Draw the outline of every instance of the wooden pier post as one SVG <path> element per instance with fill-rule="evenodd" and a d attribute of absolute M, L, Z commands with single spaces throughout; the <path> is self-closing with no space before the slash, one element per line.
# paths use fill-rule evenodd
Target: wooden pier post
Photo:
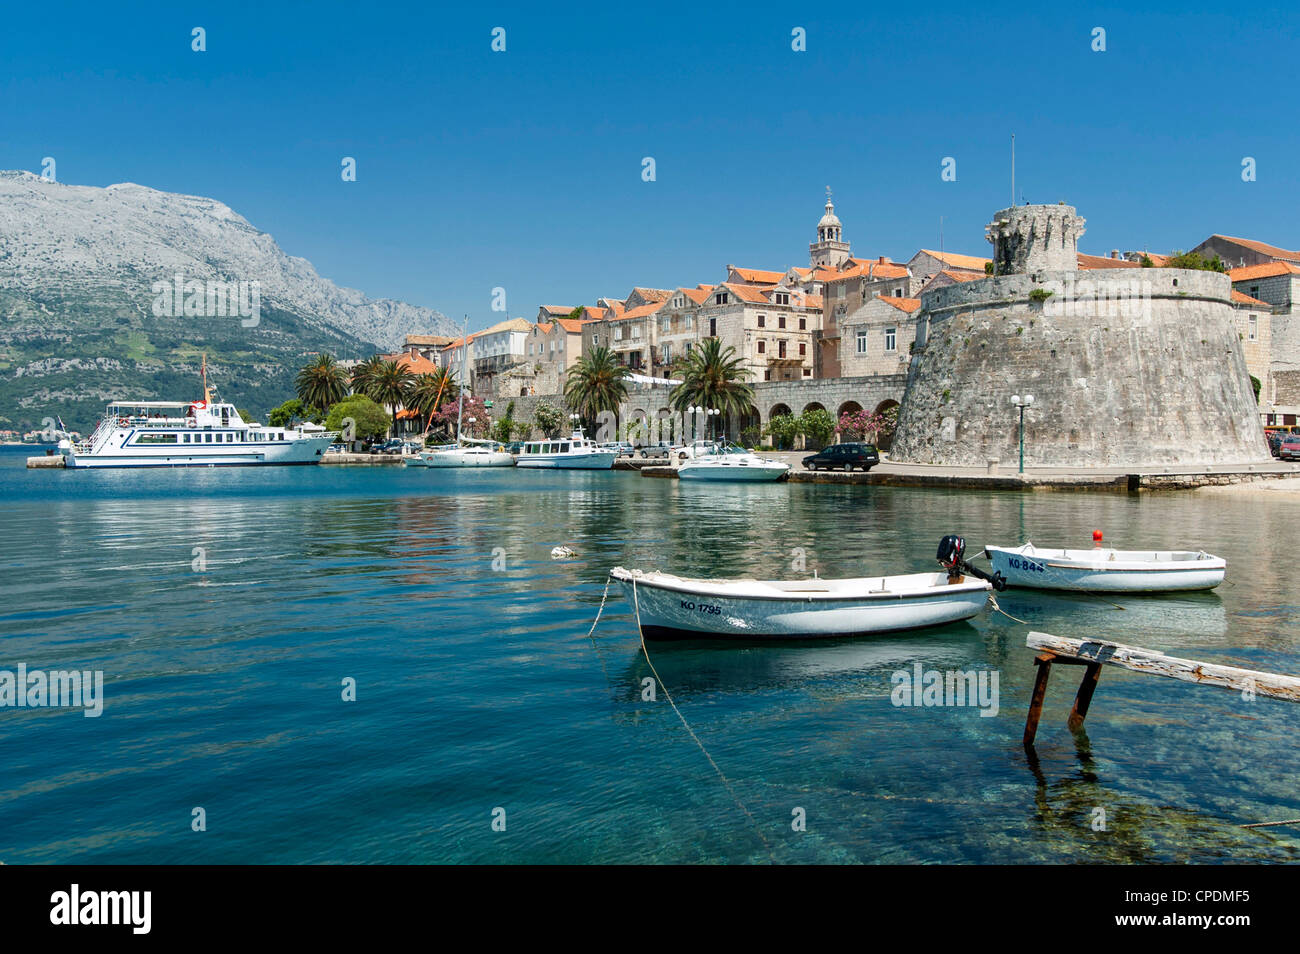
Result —
<path fill-rule="evenodd" d="M 1067 724 L 1072 731 L 1079 731 L 1086 717 L 1100 676 L 1101 665 L 1114 665 L 1134 672 L 1157 675 L 1203 685 L 1211 685 L 1248 694 L 1300 702 L 1300 677 L 1245 669 L 1170 656 L 1160 652 L 1097 639 L 1086 640 L 1065 638 L 1032 631 L 1025 640 L 1027 647 L 1037 651 L 1034 662 L 1038 670 L 1027 716 L 1023 740 L 1027 749 L 1032 747 L 1039 722 L 1051 666 L 1056 663 L 1086 666 Z"/>

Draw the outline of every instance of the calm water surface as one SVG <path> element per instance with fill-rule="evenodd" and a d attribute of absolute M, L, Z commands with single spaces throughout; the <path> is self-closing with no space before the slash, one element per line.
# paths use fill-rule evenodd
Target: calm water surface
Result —
<path fill-rule="evenodd" d="M 1300 831 L 1240 829 L 1243 823 L 1299 817 L 1292 705 L 1106 669 L 1082 738 L 1064 729 L 1078 671 L 1057 667 L 1032 764 L 1019 744 L 1033 669 L 1024 626 L 998 614 L 901 638 L 788 646 L 650 645 L 666 686 L 754 819 L 744 815 L 663 698 L 641 700 L 647 675 L 630 608 L 613 589 L 598 629 L 588 638 L 609 567 L 620 564 L 698 575 L 788 575 L 794 547 L 822 577 L 931 570 L 939 536 L 961 531 L 974 549 L 985 542 L 1087 545 L 1095 526 L 1116 546 L 1203 548 L 1228 558 L 1230 586 L 1192 597 L 1107 600 L 1009 592 L 999 597 L 1005 611 L 1057 635 L 1102 636 L 1205 660 L 1300 673 L 1300 584 L 1291 570 L 1293 502 L 1220 497 L 981 493 L 806 485 L 695 487 L 628 474 L 317 467 L 186 471 L 25 471 L 22 449 L 0 453 L 3 529 L 0 669 L 103 669 L 105 712 L 96 720 L 71 709 L 0 709 L 0 860 L 8 863 L 465 862 L 1203 862 L 1300 860 Z M 998 669 L 1001 711 L 989 719 L 972 708 L 895 708 L 890 674 L 919 662 L 927 669 Z M 193 808 L 206 810 L 207 831 L 191 831 Z M 341 701 L 344 678 L 356 679 L 357 701 Z M 805 809 L 807 831 L 791 830 L 793 809 Z M 548 555 L 560 543 L 578 551 L 570 561 Z M 1106 832 L 1091 829 L 1096 807 L 1106 811 Z M 506 831 L 491 830 L 495 808 L 505 809 Z"/>

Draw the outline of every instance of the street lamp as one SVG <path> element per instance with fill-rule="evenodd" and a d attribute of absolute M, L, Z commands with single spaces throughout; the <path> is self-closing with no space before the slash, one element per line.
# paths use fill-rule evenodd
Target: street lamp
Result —
<path fill-rule="evenodd" d="M 571 430 L 576 431 L 578 427 L 578 421 L 580 420 L 580 416 L 577 412 L 569 414 L 569 418 L 571 422 Z"/>
<path fill-rule="evenodd" d="M 1023 396 L 1013 394 L 1010 399 L 1013 406 L 1019 408 L 1019 472 L 1022 476 L 1024 472 L 1024 413 L 1026 408 L 1033 404 L 1035 398 L 1030 393 Z"/>
<path fill-rule="evenodd" d="M 707 423 L 707 421 L 720 414 L 720 410 L 711 408 L 706 411 L 706 433 L 714 430 L 713 426 Z"/>

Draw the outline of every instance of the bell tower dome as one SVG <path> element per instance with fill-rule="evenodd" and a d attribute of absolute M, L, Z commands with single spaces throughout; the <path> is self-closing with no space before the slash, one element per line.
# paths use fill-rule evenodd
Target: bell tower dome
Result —
<path fill-rule="evenodd" d="M 817 242 L 810 244 L 810 263 L 812 267 L 822 266 L 839 267 L 850 257 L 850 244 L 842 240 L 842 224 L 834 212 L 834 207 L 831 197 L 831 190 L 828 185 L 825 212 L 817 225 Z"/>

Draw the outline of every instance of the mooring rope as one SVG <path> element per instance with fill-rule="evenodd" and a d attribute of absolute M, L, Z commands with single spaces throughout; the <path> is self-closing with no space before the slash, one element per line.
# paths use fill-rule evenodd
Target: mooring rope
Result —
<path fill-rule="evenodd" d="M 767 851 L 770 860 L 775 863 L 771 845 L 753 815 L 736 793 L 730 781 L 717 764 L 675 703 L 667 686 L 655 667 L 648 652 L 639 614 L 639 599 L 635 576 L 632 583 L 634 611 L 643 654 L 656 680 L 673 710 L 692 739 L 697 745 L 724 785 L 736 805 L 748 818 Z"/>
<path fill-rule="evenodd" d="M 992 604 L 992 608 L 997 612 L 1018 623 L 1025 625 L 1034 625 L 1027 621 L 1014 617 L 1001 608 L 994 594 L 990 591 L 989 598 Z"/>
<path fill-rule="evenodd" d="M 607 599 L 610 586 L 612 579 L 612 575 L 608 575 L 599 608 L 592 626 L 587 634 L 589 638 L 593 635 L 595 629 L 600 620 Z"/>
<path fill-rule="evenodd" d="M 1239 827 L 1251 829 L 1256 828 L 1262 828 L 1289 825 L 1300 824 L 1300 818 L 1288 820 L 1256 823 L 1240 825 Z"/>

